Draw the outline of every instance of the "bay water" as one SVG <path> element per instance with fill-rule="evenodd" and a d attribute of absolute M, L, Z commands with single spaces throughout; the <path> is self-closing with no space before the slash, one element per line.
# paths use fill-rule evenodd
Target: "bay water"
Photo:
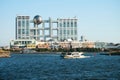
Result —
<path fill-rule="evenodd" d="M 61 57 L 60 58 L 60 54 L 44 53 L 46 54 L 38 54 L 32 53 L 34 54 L 11 54 L 11 57 L 9 58 L 0 58 L 0 80 L 120 80 L 120 56 L 115 56 L 101 55 L 98 53 L 94 55 L 94 53 L 87 53 L 83 55 L 87 56 L 91 56 L 88 58 L 70 59 L 65 59 Z"/>

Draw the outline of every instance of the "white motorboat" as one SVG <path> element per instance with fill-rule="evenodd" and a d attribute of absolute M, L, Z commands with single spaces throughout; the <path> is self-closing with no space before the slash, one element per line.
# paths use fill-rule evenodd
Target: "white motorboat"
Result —
<path fill-rule="evenodd" d="M 67 53 L 62 53 L 62 57 L 65 58 L 88 58 L 90 56 L 86 56 L 82 55 L 84 53 L 82 52 L 65 52 Z"/>
<path fill-rule="evenodd" d="M 86 58 L 90 56 L 86 56 L 82 55 L 84 53 L 82 52 L 76 52 L 76 48 L 74 52 L 70 52 L 69 51 L 71 51 L 72 47 L 71 43 L 70 41 L 68 48 L 69 50 L 67 51 L 69 52 L 62 52 L 62 55 L 60 55 L 64 58 Z"/>

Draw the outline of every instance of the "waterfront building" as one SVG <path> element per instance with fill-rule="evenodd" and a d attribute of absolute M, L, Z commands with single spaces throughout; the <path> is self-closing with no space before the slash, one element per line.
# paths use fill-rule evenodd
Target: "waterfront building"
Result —
<path fill-rule="evenodd" d="M 40 48 L 45 48 L 49 49 L 50 48 L 50 44 L 47 42 L 38 42 L 37 46 L 35 47 Z"/>
<path fill-rule="evenodd" d="M 82 44 L 82 48 L 95 48 L 95 43 L 90 41 L 84 41 L 86 42 L 81 42 Z"/>
<path fill-rule="evenodd" d="M 105 47 L 105 49 L 120 49 L 120 44 L 108 43 L 107 44 Z"/>
<path fill-rule="evenodd" d="M 30 39 L 41 40 L 46 41 L 48 37 L 48 39 L 53 39 L 58 41 L 62 41 L 68 39 L 77 40 L 77 19 L 76 17 L 72 18 L 65 18 L 67 19 L 63 18 L 64 19 L 60 18 L 56 19 L 58 20 L 53 20 L 50 16 L 48 20 L 42 20 L 42 17 L 38 15 L 37 15 L 32 19 L 34 20 L 30 20 L 30 17 L 28 16 L 17 16 L 16 19 L 16 39 Z M 30 28 L 30 23 L 34 23 L 34 27 Z"/>
<path fill-rule="evenodd" d="M 57 41 L 55 42 L 59 41 L 63 41 L 69 39 L 76 41 L 77 41 L 77 23 L 78 19 L 76 17 L 72 18 L 58 18 L 55 20 L 53 20 L 50 16 L 48 20 L 43 20 L 41 16 L 37 15 L 32 19 L 30 19 L 30 16 L 28 16 L 18 15 L 16 18 L 16 32 L 15 32 L 16 34 L 15 39 L 17 40 L 12 40 L 10 43 L 11 46 L 15 45 L 16 46 L 20 45 L 19 46 L 19 47 L 23 46 L 27 46 L 28 44 L 28 47 L 33 46 L 31 45 L 33 40 L 36 41 L 45 41 L 45 42 L 50 40 Z M 29 25 L 32 24 L 33 24 L 33 27 Z"/>
<path fill-rule="evenodd" d="M 70 48 L 70 44 L 72 47 L 73 48 L 81 48 L 82 47 L 82 43 L 78 41 L 69 41 L 71 42 L 67 41 L 63 41 L 65 42 L 59 42 L 59 45 L 63 48 Z"/>
<path fill-rule="evenodd" d="M 33 39 L 18 39 L 14 40 L 11 40 L 10 43 L 10 48 L 23 48 L 27 47 L 28 44 L 35 44 L 36 46 L 37 42 L 37 41 Z"/>
<path fill-rule="evenodd" d="M 26 47 L 28 49 L 35 49 L 36 48 L 36 44 L 34 43 L 30 43 L 32 44 L 27 44 Z"/>
<path fill-rule="evenodd" d="M 95 48 L 98 48 L 102 49 L 106 48 L 106 47 L 108 43 L 104 42 L 95 42 Z"/>

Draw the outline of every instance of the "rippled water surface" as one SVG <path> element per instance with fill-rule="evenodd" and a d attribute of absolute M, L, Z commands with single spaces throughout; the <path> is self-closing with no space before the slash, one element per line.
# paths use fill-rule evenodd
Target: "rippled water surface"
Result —
<path fill-rule="evenodd" d="M 100 55 L 98 54 L 94 56 L 93 55 L 92 53 L 88 53 L 84 55 L 88 55 L 92 57 L 88 58 L 76 59 L 64 59 L 60 57 L 60 54 L 12 54 L 10 58 L 0 58 L 0 80 L 120 80 L 120 56 L 112 56 Z"/>

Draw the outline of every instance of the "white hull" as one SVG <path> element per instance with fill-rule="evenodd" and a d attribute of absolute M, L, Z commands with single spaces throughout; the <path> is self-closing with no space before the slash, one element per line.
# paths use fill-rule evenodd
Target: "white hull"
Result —
<path fill-rule="evenodd" d="M 64 58 L 89 58 L 91 56 L 82 56 L 84 55 L 78 56 L 71 56 L 65 55 Z"/>
<path fill-rule="evenodd" d="M 87 58 L 91 56 L 87 56 L 81 55 L 84 53 L 82 52 L 69 52 L 63 55 L 64 58 Z"/>

